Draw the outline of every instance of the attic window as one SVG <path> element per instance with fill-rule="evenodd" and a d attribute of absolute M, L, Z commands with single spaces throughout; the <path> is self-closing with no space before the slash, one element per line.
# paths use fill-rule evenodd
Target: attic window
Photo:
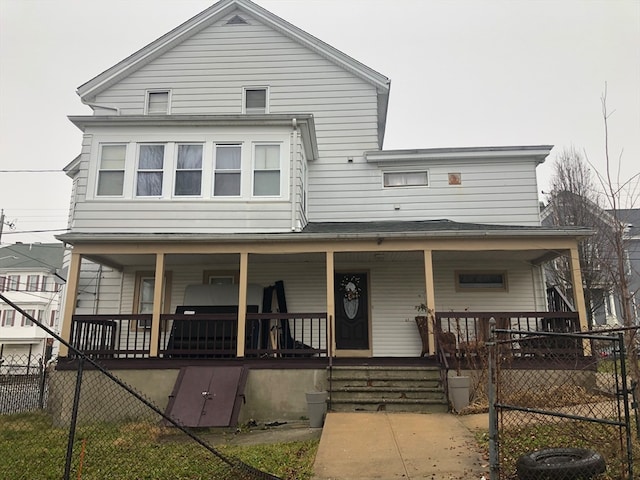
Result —
<path fill-rule="evenodd" d="M 248 22 L 243 18 L 238 15 L 234 15 L 233 17 L 229 19 L 226 23 L 227 25 L 231 25 L 248 24 Z"/>
<path fill-rule="evenodd" d="M 267 103 L 267 88 L 263 87 L 259 88 L 255 88 L 244 88 L 244 93 L 243 97 L 244 105 L 244 113 L 251 114 L 263 114 L 268 112 Z"/>
<path fill-rule="evenodd" d="M 169 113 L 169 100 L 170 92 L 167 90 L 163 91 L 147 91 L 146 113 L 150 115 L 165 115 Z"/>

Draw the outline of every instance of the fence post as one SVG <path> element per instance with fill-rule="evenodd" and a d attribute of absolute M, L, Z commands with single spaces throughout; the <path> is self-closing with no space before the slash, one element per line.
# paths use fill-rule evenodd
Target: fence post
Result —
<path fill-rule="evenodd" d="M 71 465 L 76 427 L 79 405 L 84 363 L 84 356 L 79 356 L 78 361 L 78 366 L 72 411 L 70 428 L 66 455 L 65 468 L 63 479 L 66 480 L 70 480 Z"/>
<path fill-rule="evenodd" d="M 627 382 L 626 359 L 625 337 L 623 333 L 618 333 L 618 338 L 620 354 L 620 372 L 622 379 L 622 392 L 626 429 L 627 457 L 628 471 L 630 480 L 634 478 L 633 473 L 633 450 L 631 430 L 629 404 L 629 392 Z M 634 358 L 631 360 L 635 362 L 638 360 Z"/>
<path fill-rule="evenodd" d="M 497 440 L 498 434 L 496 408 L 496 373 L 495 362 L 497 362 L 495 335 L 496 320 L 492 316 L 489 321 L 490 331 L 489 342 L 487 342 L 488 352 L 488 392 L 489 414 L 489 446 L 490 468 L 490 480 L 498 480 L 499 472 L 498 453 L 497 449 L 498 447 Z"/>
<path fill-rule="evenodd" d="M 40 410 L 44 409 L 44 400 L 46 384 L 47 368 L 46 370 L 45 362 L 41 359 L 39 360 L 40 376 L 39 394 L 38 403 Z"/>

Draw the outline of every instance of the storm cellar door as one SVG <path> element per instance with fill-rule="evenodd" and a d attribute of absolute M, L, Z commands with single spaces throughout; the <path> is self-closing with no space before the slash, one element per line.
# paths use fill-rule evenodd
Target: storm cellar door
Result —
<path fill-rule="evenodd" d="M 181 369 L 167 407 L 167 414 L 181 422 L 186 427 L 215 427 L 236 426 L 240 407 L 240 400 L 244 398 L 244 388 L 247 376 L 244 367 L 238 366 L 224 367 L 192 366 Z"/>

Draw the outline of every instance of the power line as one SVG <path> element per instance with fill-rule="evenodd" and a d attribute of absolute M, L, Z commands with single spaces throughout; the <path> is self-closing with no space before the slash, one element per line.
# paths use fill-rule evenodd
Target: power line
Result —
<path fill-rule="evenodd" d="M 9 170 L 3 169 L 4 170 L 0 170 L 0 173 L 65 173 L 63 170 L 59 169 L 13 169 Z"/>

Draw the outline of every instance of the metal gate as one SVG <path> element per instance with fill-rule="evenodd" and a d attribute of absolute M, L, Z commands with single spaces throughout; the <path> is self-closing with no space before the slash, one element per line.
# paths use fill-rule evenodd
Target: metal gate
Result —
<path fill-rule="evenodd" d="M 630 418 L 630 388 L 627 378 L 623 334 L 572 334 L 496 329 L 492 318 L 492 333 L 489 345 L 489 439 L 491 479 L 542 478 L 566 479 L 573 478 L 634 479 L 633 442 Z"/>

